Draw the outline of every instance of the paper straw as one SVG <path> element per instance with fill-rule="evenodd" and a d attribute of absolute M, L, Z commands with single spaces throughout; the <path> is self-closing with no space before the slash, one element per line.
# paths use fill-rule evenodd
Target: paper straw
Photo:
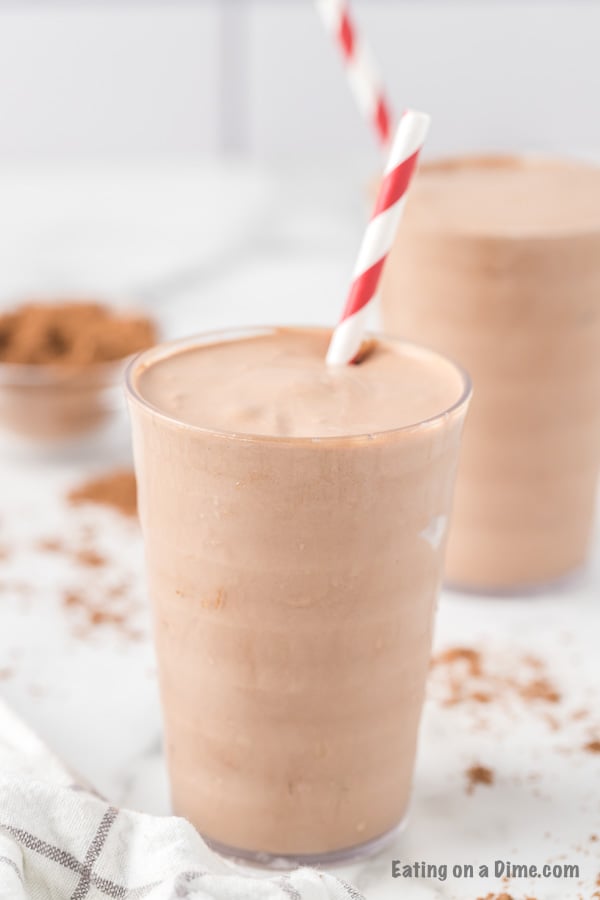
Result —
<path fill-rule="evenodd" d="M 326 359 L 328 365 L 335 366 L 345 365 L 353 361 L 358 352 L 366 330 L 366 322 L 369 306 L 376 295 L 383 267 L 393 243 L 405 204 L 407 190 L 416 167 L 419 154 L 428 130 L 430 119 L 425 113 L 408 110 L 403 115 L 398 126 L 389 158 L 384 173 L 373 212 L 362 242 L 353 275 L 351 288 L 341 320 L 333 332 Z"/>
<path fill-rule="evenodd" d="M 391 112 L 374 59 L 369 48 L 355 26 L 345 0 L 316 0 L 316 6 L 327 28 L 332 34 L 342 54 L 351 88 L 361 111 L 371 124 L 381 145 L 387 149 L 391 135 L 392 123 Z"/>

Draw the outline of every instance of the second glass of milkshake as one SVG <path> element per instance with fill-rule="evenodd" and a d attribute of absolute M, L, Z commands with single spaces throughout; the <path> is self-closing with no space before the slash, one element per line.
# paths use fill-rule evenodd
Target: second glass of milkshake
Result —
<path fill-rule="evenodd" d="M 524 157 L 466 157 L 431 162 L 420 169 L 409 197 L 404 218 L 382 280 L 382 311 L 385 330 L 422 342 L 458 360 L 472 374 L 476 392 L 465 433 L 457 482 L 455 512 L 448 543 L 446 577 L 453 585 L 471 590 L 514 593 L 558 581 L 581 567 L 587 556 L 593 525 L 600 459 L 600 167 L 576 162 Z"/>
<path fill-rule="evenodd" d="M 467 376 L 439 354 L 399 341 L 380 337 L 362 363 L 332 370 L 325 365 L 329 330 L 263 328 L 209 335 L 151 349 L 129 367 L 128 386 L 141 519 L 146 549 L 174 811 L 189 818 L 211 845 L 226 852 L 265 863 L 332 861 L 373 849 L 395 831 L 406 815 L 439 586 L 462 428 L 471 392 Z"/>

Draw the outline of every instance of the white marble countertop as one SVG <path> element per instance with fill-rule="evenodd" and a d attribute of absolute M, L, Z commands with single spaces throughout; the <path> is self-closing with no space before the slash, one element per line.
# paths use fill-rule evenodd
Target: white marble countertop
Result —
<path fill-rule="evenodd" d="M 594 753 L 592 741 L 600 741 L 600 553 L 595 553 L 588 571 L 563 590 L 528 598 L 496 599 L 446 593 L 441 598 L 436 637 L 437 653 L 456 647 L 476 649 L 481 671 L 468 673 L 469 659 L 441 662 L 433 668 L 421 735 L 412 809 L 407 830 L 380 856 L 342 871 L 371 900 L 452 898 L 469 900 L 507 892 L 515 899 L 588 900 L 600 886 L 600 753 Z M 239 163 L 194 167 L 0 172 L 0 237 L 5 251 L 0 269 L 0 296 L 10 300 L 29 291 L 89 291 L 153 301 L 168 335 L 228 325 L 273 321 L 333 322 L 340 306 L 362 226 L 364 172 L 267 174 Z M 169 811 L 155 673 L 143 579 L 141 539 L 136 523 L 106 508 L 69 506 L 65 494 L 85 477 L 128 460 L 126 433 L 121 445 L 101 459 L 75 458 L 58 460 L 0 455 L 0 693 L 62 759 L 113 802 L 162 815 Z M 494 860 L 529 865 L 579 865 L 579 878 L 494 878 Z M 392 859 L 449 866 L 448 879 L 392 877 Z M 122 621 L 91 625 L 85 609 L 65 602 L 70 591 L 115 614 Z M 107 559 L 107 565 L 93 568 L 81 561 L 77 551 L 91 547 Z M 493 783 L 469 785 L 468 769 L 474 765 L 485 766 Z M 476 877 L 453 878 L 452 865 L 474 865 Z M 478 865 L 490 866 L 490 878 L 477 878 Z M 44 542 L 59 538 L 61 551 L 49 550 Z"/>

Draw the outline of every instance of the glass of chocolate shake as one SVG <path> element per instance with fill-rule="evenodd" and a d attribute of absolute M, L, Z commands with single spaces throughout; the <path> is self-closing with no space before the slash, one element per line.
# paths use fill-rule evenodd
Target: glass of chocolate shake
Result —
<path fill-rule="evenodd" d="M 581 163 L 517 157 L 465 157 L 423 165 L 414 181 L 401 227 L 382 280 L 382 311 L 385 330 L 438 349 L 466 367 L 474 380 L 475 394 L 465 433 L 446 566 L 447 581 L 459 587 L 496 592 L 515 592 L 557 581 L 584 564 L 592 529 L 600 455 L 600 167 Z"/>
<path fill-rule="evenodd" d="M 386 337 L 377 338 L 361 364 L 332 369 L 324 364 L 330 331 L 304 328 L 259 328 L 208 335 L 156 347 L 140 355 L 128 368 L 128 388 L 141 521 L 144 534 L 174 811 L 190 819 L 209 843 L 220 851 L 266 864 L 333 861 L 372 851 L 393 835 L 406 816 L 430 649 L 434 609 L 440 582 L 462 427 L 470 396 L 469 379 L 458 367 L 433 351 Z"/>

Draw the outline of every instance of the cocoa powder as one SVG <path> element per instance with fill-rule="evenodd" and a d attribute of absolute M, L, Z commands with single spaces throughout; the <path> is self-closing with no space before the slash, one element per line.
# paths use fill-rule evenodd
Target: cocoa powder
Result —
<path fill-rule="evenodd" d="M 140 638 L 140 632 L 132 624 L 139 607 L 132 590 L 131 580 L 126 577 L 115 583 L 110 584 L 116 571 L 113 562 L 93 546 L 94 532 L 84 525 L 79 531 L 79 545 L 72 546 L 57 539 L 48 537 L 38 541 L 36 546 L 39 551 L 60 554 L 84 569 L 94 570 L 93 575 L 84 576 L 84 580 L 74 584 L 63 591 L 62 598 L 63 607 L 68 611 L 72 632 L 76 637 L 88 638 L 100 629 L 133 640 Z M 79 580 L 83 576 L 79 571 Z"/>
<path fill-rule="evenodd" d="M 44 538 L 38 541 L 37 545 L 37 549 L 42 552 L 59 553 L 63 551 L 64 547 L 63 542 L 57 538 Z"/>
<path fill-rule="evenodd" d="M 130 619 L 134 609 L 131 604 L 120 592 L 118 596 L 113 596 L 110 590 L 99 595 L 96 591 L 92 592 L 84 588 L 74 588 L 65 591 L 63 595 L 63 606 L 76 616 L 73 632 L 76 636 L 84 639 L 89 637 L 100 629 L 112 628 L 113 632 L 128 640 L 137 640 L 141 636 L 139 631 L 131 626 Z"/>
<path fill-rule="evenodd" d="M 479 897 L 478 900 L 513 900 L 512 896 L 505 892 L 501 894 L 494 894 L 490 893 L 483 897 Z M 530 900 L 534 900 L 531 897 Z"/>
<path fill-rule="evenodd" d="M 89 548 L 84 548 L 74 552 L 74 559 L 80 564 L 87 567 L 96 568 L 101 567 L 106 565 L 106 560 L 103 556 L 93 549 Z"/>
<path fill-rule="evenodd" d="M 551 684 L 546 678 L 537 678 L 519 688 L 522 697 L 527 700 L 539 700 L 551 703 L 558 703 L 561 698 L 560 694 Z"/>
<path fill-rule="evenodd" d="M 468 793 L 472 793 L 477 785 L 484 785 L 491 786 L 494 782 L 494 772 L 488 767 L 478 764 L 473 764 L 465 773 L 468 781 L 467 790 Z"/>
<path fill-rule="evenodd" d="M 473 648 L 465 647 L 452 647 L 441 653 L 436 656 L 433 661 L 433 665 L 448 665 L 459 662 L 465 662 L 469 675 L 473 677 L 480 677 L 482 670 L 482 666 L 481 653 Z"/>
<path fill-rule="evenodd" d="M 147 316 L 121 313 L 99 303 L 80 301 L 82 302 L 28 303 L 12 311 L 0 314 L 0 362 L 31 365 L 55 365 L 77 367 L 86 367 L 94 364 L 118 360 L 147 348 L 155 343 L 157 336 L 155 323 Z"/>
<path fill-rule="evenodd" d="M 562 699 L 560 693 L 546 675 L 543 661 L 526 654 L 519 661 L 520 665 L 535 672 L 534 678 L 530 672 L 520 680 L 512 674 L 506 675 L 494 668 L 480 650 L 471 647 L 459 646 L 449 648 L 435 656 L 432 661 L 432 670 L 439 670 L 435 680 L 441 692 L 440 700 L 443 706 L 453 706 L 465 703 L 484 705 L 517 697 L 531 707 L 539 710 L 539 715 L 546 718 L 550 726 L 554 728 L 554 721 L 545 710 L 547 704 L 558 705 Z M 438 677 L 441 672 L 445 673 L 443 681 Z"/>
<path fill-rule="evenodd" d="M 139 639 L 142 633 L 133 623 L 140 608 L 131 579 L 125 571 L 119 571 L 110 555 L 105 555 L 96 544 L 98 528 L 85 521 L 80 523 L 72 542 L 52 536 L 41 537 L 33 546 L 41 553 L 59 554 L 76 566 L 77 580 L 62 592 L 62 606 L 68 614 L 71 630 L 76 637 L 87 639 L 97 632 L 111 633 L 133 641 Z M 72 490 L 68 496 L 69 502 L 75 505 L 90 503 L 108 506 L 127 516 L 136 515 L 135 479 L 131 470 L 115 470 L 85 483 Z M 120 581 L 113 580 L 120 574 Z"/>
<path fill-rule="evenodd" d="M 118 469 L 87 481 L 69 492 L 67 498 L 71 505 L 92 504 L 107 506 L 129 517 L 134 517 L 137 513 L 137 492 L 134 471 Z"/>

